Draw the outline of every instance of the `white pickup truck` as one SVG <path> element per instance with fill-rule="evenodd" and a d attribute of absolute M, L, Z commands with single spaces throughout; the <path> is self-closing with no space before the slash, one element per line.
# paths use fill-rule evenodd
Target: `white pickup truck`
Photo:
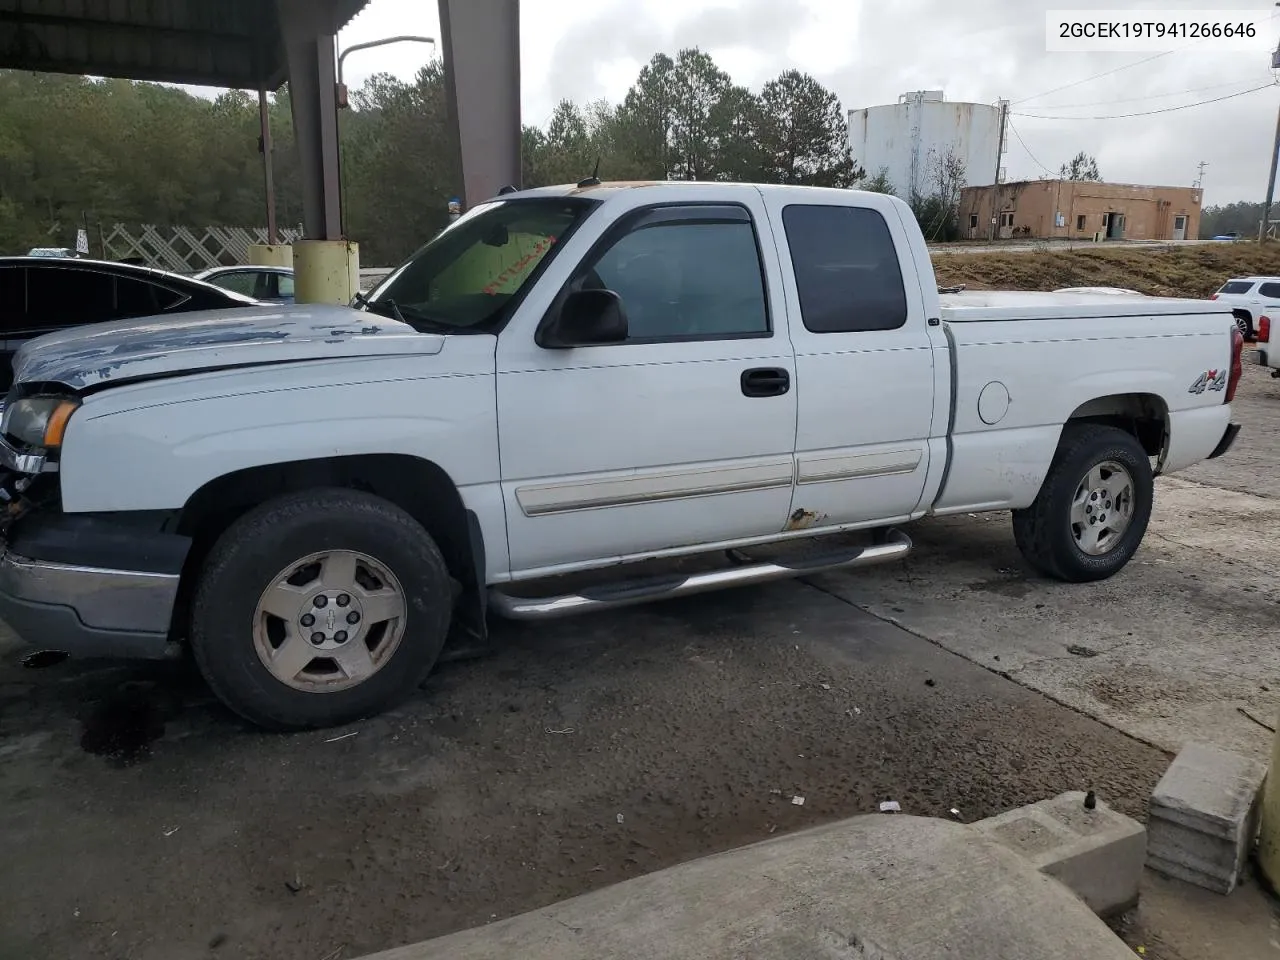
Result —
<path fill-rule="evenodd" d="M 1139 547 L 1153 504 L 1153 476 L 1222 454 L 1236 437 L 1230 404 L 1240 373 L 1241 338 L 1229 311 L 1210 302 L 1104 295 L 966 293 L 940 298 L 925 242 L 906 204 L 885 195 L 813 188 L 696 183 L 589 183 L 509 193 L 469 211 L 351 308 L 297 305 L 110 323 L 44 336 L 21 349 L 3 417 L 0 615 L 28 643 L 79 654 L 162 658 L 188 644 L 213 690 L 244 718 L 275 729 L 328 725 L 376 712 L 415 690 L 440 656 L 451 626 L 483 638 L 487 611 L 517 618 L 549 617 L 903 557 L 911 543 L 896 527 L 925 516 L 1012 509 L 1014 537 L 1031 566 L 1048 576 L 1079 583 L 1114 575 Z M 664 569 L 639 578 L 632 561 L 670 561 Z M 865 529 L 865 544 L 821 537 Z M 815 537 L 808 553 L 784 543 Z"/>

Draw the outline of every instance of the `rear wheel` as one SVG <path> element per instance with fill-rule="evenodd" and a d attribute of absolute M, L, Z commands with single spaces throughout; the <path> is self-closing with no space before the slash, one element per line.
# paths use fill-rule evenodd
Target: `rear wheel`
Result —
<path fill-rule="evenodd" d="M 1015 539 L 1026 560 L 1044 575 L 1071 582 L 1086 582 L 1109 578 L 1127 564 L 1142 541 L 1150 518 L 1154 494 L 1153 474 L 1146 452 L 1132 435 L 1117 428 L 1093 424 L 1068 424 L 1040 493 L 1030 507 L 1013 513 Z"/>
<path fill-rule="evenodd" d="M 446 637 L 452 606 L 451 581 L 438 548 L 420 524 L 395 505 L 360 491 L 338 489 L 300 492 L 268 502 L 236 521 L 217 542 L 203 569 L 193 606 L 191 641 L 197 663 L 215 693 L 232 709 L 255 724 L 277 730 L 338 725 L 385 710 L 414 691 L 435 663 Z"/>
<path fill-rule="evenodd" d="M 1236 325 L 1246 341 L 1252 341 L 1254 338 L 1254 334 L 1251 316 L 1243 311 L 1234 313 Z"/>

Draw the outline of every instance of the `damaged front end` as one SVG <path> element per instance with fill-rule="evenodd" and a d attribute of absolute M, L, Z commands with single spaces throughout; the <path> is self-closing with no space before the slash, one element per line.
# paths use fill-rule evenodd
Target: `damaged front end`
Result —
<path fill-rule="evenodd" d="M 66 394 L 30 391 L 24 395 L 16 387 L 7 399 L 0 425 L 0 617 L 28 644 L 43 649 L 93 657 L 164 658 L 176 652 L 169 636 L 181 573 L 190 545 L 189 538 L 169 532 L 166 515 L 64 513 L 59 478 L 60 452 L 67 425 L 79 407 L 80 399 Z"/>

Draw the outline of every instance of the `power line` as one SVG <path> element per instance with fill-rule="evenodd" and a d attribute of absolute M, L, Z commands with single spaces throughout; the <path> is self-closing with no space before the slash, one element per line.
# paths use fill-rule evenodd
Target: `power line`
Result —
<path fill-rule="evenodd" d="M 1253 88 L 1224 96 L 1196 102 L 1141 112 L 1116 115 L 1088 116 L 1060 116 L 1017 113 L 1013 115 L 1026 118 L 1048 120 L 1087 120 L 1091 121 L 1134 118 L 1179 111 L 1195 107 L 1221 102 L 1276 86 L 1274 81 Z"/>
<path fill-rule="evenodd" d="M 1151 94 L 1128 98 L 1114 98 L 1103 101 L 1098 101 L 1086 103 L 1045 105 L 1039 109 L 1072 109 L 1115 104 L 1137 102 L 1152 99 L 1157 99 L 1222 89 L 1262 79 L 1260 76 L 1253 78 L 1241 78 L 1233 81 L 1185 90 Z"/>
<path fill-rule="evenodd" d="M 1074 82 L 1063 85 L 1033 96 L 1014 101 L 1012 105 L 1016 105 L 1046 96 L 1050 94 L 1075 87 L 1155 60 L 1168 55 L 1175 51 L 1169 50 L 1151 56 Z"/>
<path fill-rule="evenodd" d="M 1042 163 L 1031 151 L 1011 121 L 1007 121 L 1010 129 L 1029 157 L 1046 173 L 1052 176 L 1055 173 Z"/>
<path fill-rule="evenodd" d="M 1137 61 L 1090 76 L 1014 102 L 1013 106 L 1046 96 L 1052 93 L 1058 92 L 1088 83 L 1098 79 L 1151 62 L 1173 53 L 1182 51 L 1202 41 L 1208 37 L 1201 37 L 1177 49 L 1163 51 Z M 1280 13 L 1274 10 L 1268 17 L 1268 21 L 1274 20 Z"/>

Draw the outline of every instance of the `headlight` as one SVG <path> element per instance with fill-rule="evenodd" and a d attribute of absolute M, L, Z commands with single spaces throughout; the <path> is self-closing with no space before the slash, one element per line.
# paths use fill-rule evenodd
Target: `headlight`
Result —
<path fill-rule="evenodd" d="M 61 445 L 67 422 L 78 407 L 79 401 L 64 398 L 52 397 L 31 397 L 10 402 L 6 405 L 0 425 L 0 432 L 29 447 L 55 448 Z"/>

